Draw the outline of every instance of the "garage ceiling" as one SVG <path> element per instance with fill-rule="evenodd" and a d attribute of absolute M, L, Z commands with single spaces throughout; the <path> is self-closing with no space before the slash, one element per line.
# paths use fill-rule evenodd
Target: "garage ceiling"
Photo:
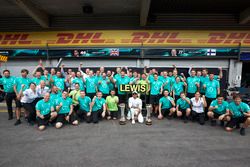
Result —
<path fill-rule="evenodd" d="M 250 0 L 217 0 L 215 1 L 209 0 L 128 0 L 0 0 L 0 31 L 32 31 L 55 30 L 93 29 L 250 29 Z M 89 14 L 83 12 L 83 6 L 91 6 L 93 10 L 93 13 Z"/>

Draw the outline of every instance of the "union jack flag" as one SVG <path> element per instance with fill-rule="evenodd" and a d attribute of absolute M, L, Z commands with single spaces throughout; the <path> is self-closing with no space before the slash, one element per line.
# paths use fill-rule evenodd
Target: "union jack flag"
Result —
<path fill-rule="evenodd" d="M 114 49 L 110 49 L 110 56 L 119 56 L 119 49 L 117 48 L 112 48 Z"/>

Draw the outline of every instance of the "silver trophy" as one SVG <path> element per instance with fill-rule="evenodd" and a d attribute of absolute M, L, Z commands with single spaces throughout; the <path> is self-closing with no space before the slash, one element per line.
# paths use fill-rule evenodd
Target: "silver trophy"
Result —
<path fill-rule="evenodd" d="M 146 108 L 147 112 L 145 124 L 148 125 L 152 125 L 151 115 L 152 109 L 152 105 L 150 104 L 146 104 Z"/>
<path fill-rule="evenodd" d="M 120 126 L 121 125 L 125 125 L 126 124 L 125 113 L 124 114 L 125 109 L 125 105 L 126 104 L 122 103 L 119 105 L 121 112 L 121 117 L 119 121 Z"/>

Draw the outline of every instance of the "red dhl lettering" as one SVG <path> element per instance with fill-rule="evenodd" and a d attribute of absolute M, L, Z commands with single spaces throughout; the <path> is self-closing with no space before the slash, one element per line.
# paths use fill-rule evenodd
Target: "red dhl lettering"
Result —
<path fill-rule="evenodd" d="M 222 32 L 218 33 L 211 33 L 207 36 L 209 36 L 208 42 L 207 40 L 207 43 L 218 44 L 222 43 L 227 44 L 238 44 L 236 43 L 249 44 L 250 42 L 250 33 L 244 33 L 246 32 L 238 33 L 231 33 L 227 34 Z"/>
<path fill-rule="evenodd" d="M 147 32 L 135 32 L 133 33 L 132 34 L 132 38 L 131 43 L 181 43 L 182 40 L 180 39 L 178 39 L 179 32 L 155 32 L 152 34 L 151 34 Z"/>
<path fill-rule="evenodd" d="M 105 41 L 105 39 L 101 39 L 101 37 L 102 33 L 80 33 L 76 34 L 72 33 L 58 33 L 57 36 L 58 38 L 55 43 L 58 44 L 71 44 L 71 43 L 75 44 L 88 43 L 88 42 L 93 43 L 104 43 Z"/>
<path fill-rule="evenodd" d="M 14 45 L 18 44 L 23 45 L 31 44 L 33 42 L 29 40 L 28 41 L 29 34 L 0 34 L 0 44 L 3 45 Z"/>

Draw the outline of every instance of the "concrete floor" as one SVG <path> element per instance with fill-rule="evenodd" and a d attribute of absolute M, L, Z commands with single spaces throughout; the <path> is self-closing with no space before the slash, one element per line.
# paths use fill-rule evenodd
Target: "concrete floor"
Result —
<path fill-rule="evenodd" d="M 119 125 L 117 121 L 104 121 L 96 125 L 83 123 L 77 127 L 67 126 L 60 130 L 50 127 L 45 132 L 40 132 L 36 130 L 36 126 L 32 127 L 24 123 L 17 127 L 13 125 L 15 120 L 7 121 L 7 113 L 0 113 L 0 166 L 7 167 L 35 167 L 50 167 L 55 166 L 62 167 L 66 166 L 75 167 L 89 166 L 94 167 L 164 167 L 168 166 L 173 167 L 244 167 L 249 167 L 250 163 L 250 130 L 247 128 L 247 135 L 243 137 L 239 135 L 238 129 L 231 133 L 227 133 L 220 127 L 211 127 L 208 123 L 204 126 L 201 126 L 196 123 L 191 123 L 185 124 L 179 120 L 170 120 L 154 121 L 151 127 L 141 124 L 132 125 L 129 123 L 124 126 Z"/>

